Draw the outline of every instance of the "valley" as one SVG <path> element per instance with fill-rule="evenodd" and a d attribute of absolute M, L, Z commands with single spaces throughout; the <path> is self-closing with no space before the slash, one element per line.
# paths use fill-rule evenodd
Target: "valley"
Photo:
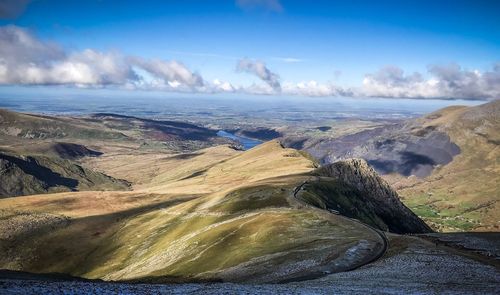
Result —
<path fill-rule="evenodd" d="M 0 269 L 0 287 L 46 292 L 59 287 L 111 292 L 109 288 L 146 293 L 152 289 L 181 293 L 202 288 L 208 293 L 217 293 L 220 287 L 227 292 L 245 289 L 266 293 L 277 288 L 287 293 L 314 289 L 320 294 L 333 290 L 358 292 L 378 290 L 382 292 L 439 292 L 439 284 L 446 282 L 455 286 L 456 293 L 494 293 L 494 287 L 500 280 L 498 273 L 498 235 L 489 237 L 468 233 L 452 237 L 434 231 L 494 229 L 497 221 L 498 178 L 497 101 L 484 106 L 446 110 L 408 121 L 344 120 L 330 126 L 324 122 L 312 122 L 298 139 L 292 127 L 240 126 L 226 129 L 230 136 L 218 136 L 218 130 L 205 125 L 164 119 L 156 120 L 106 113 L 76 116 L 51 116 L 0 111 L 1 196 L 0 203 Z M 470 180 L 474 171 L 492 173 L 481 187 L 469 187 L 459 199 L 434 194 L 435 185 L 447 190 L 457 186 L 461 168 Z M 464 227 L 440 218 L 448 204 L 458 204 L 462 210 L 451 216 L 453 221 L 461 217 L 479 221 L 480 226 Z M 466 266 L 476 275 L 486 278 L 479 284 L 463 279 L 462 268 Z M 469 123 L 462 118 L 470 112 L 485 113 L 486 119 Z M 413 258 L 417 254 L 433 272 L 428 273 Z M 370 278 L 374 272 L 396 277 L 392 280 Z M 459 160 L 461 156 L 482 158 L 484 162 Z M 469 145 L 470 139 L 462 141 L 463 136 L 476 138 L 475 150 Z M 487 205 L 467 209 L 468 202 L 476 204 L 480 200 Z M 419 278 L 420 283 L 407 286 L 408 277 Z M 404 151 L 412 151 L 412 160 L 398 156 Z M 453 269 L 456 275 L 447 279 L 443 269 Z M 430 216 L 421 208 L 436 209 L 436 217 Z M 345 284 L 345 280 L 363 281 L 356 286 Z M 439 158 L 423 159 L 418 154 L 427 154 Z M 428 197 L 421 199 L 418 194 L 423 191 Z"/>
<path fill-rule="evenodd" d="M 483 0 L 469 1 L 369 1 L 201 0 L 139 1 L 97 0 L 75 1 L 38 0 L 0 0 L 0 295 L 173 294 L 280 294 L 495 295 L 500 293 L 500 1 Z"/>

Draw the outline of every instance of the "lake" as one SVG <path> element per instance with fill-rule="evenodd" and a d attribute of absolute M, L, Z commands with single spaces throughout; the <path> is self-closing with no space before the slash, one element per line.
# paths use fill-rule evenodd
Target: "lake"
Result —
<path fill-rule="evenodd" d="M 257 140 L 244 137 L 240 136 L 221 130 L 217 132 L 217 136 L 228 138 L 234 140 L 238 142 L 242 145 L 244 150 L 247 150 L 252 148 L 262 143 L 262 141 Z"/>

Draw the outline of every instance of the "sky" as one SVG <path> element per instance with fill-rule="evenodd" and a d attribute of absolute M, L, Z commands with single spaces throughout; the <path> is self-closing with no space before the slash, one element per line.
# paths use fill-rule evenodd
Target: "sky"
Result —
<path fill-rule="evenodd" d="M 227 93 L 277 96 L 374 97 L 432 99 L 492 100 L 500 97 L 500 1 L 438 1 L 360 1 L 223 0 L 219 1 L 187 0 L 182 1 L 44 0 L 0 0 L 0 84 L 6 89 L 69 87 L 75 91 L 84 88 L 101 88 L 194 93 Z"/>

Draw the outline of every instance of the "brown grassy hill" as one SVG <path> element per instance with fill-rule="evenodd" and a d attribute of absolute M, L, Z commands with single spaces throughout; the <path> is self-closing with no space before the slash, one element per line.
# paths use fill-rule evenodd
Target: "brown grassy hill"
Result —
<path fill-rule="evenodd" d="M 355 221 L 306 204 L 295 198 L 295 188 L 314 177 L 315 163 L 296 150 L 284 148 L 275 140 L 245 152 L 230 151 L 227 146 L 208 149 L 181 157 L 164 157 L 149 181 L 136 175 L 140 184 L 132 192 L 78 192 L 28 196 L 0 200 L 0 250 L 0 268 L 44 273 L 53 272 L 110 280 L 173 281 L 177 282 L 193 280 L 259 282 L 278 282 L 353 268 L 378 257 L 384 250 L 384 239 L 373 229 Z M 349 192 L 362 193 L 353 187 L 346 191 L 332 190 L 330 196 L 349 197 Z M 125 171 L 108 165 L 104 165 L 119 174 Z M 164 164 L 168 169 L 162 170 Z"/>
<path fill-rule="evenodd" d="M 406 204 L 437 229 L 454 231 L 459 230 L 498 230 L 500 226 L 499 222 L 500 208 L 500 100 L 496 100 L 489 103 L 474 107 L 449 107 L 431 114 L 419 120 L 422 129 L 434 129 L 442 131 L 449 135 L 450 139 L 459 146 L 460 152 L 451 162 L 443 166 L 438 166 L 429 177 L 422 179 L 412 177 L 408 179 L 392 176 L 387 177 L 401 195 Z"/>

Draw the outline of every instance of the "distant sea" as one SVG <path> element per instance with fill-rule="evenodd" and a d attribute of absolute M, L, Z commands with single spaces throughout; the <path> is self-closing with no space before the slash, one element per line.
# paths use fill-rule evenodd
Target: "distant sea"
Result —
<path fill-rule="evenodd" d="M 227 118 L 231 117 L 245 119 L 277 119 L 292 122 L 299 122 L 309 120 L 339 119 L 344 118 L 375 119 L 400 119 L 414 117 L 451 105 L 473 105 L 481 103 L 477 101 L 455 100 L 430 100 L 332 97 L 322 98 L 309 97 L 255 96 L 233 94 L 219 95 L 184 94 L 114 90 L 62 89 L 55 91 L 48 91 L 42 88 L 21 88 L 0 86 L 0 108 L 23 112 L 50 114 L 77 115 L 105 112 L 142 117 L 165 118 L 176 118 L 191 117 L 199 119 Z"/>

